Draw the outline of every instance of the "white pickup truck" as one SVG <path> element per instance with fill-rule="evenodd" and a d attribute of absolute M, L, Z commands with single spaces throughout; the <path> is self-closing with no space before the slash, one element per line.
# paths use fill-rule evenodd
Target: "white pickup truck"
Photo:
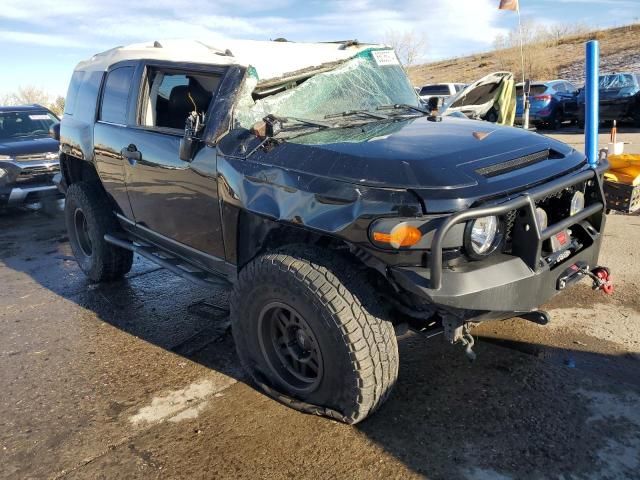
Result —
<path fill-rule="evenodd" d="M 446 98 L 457 93 L 465 87 L 465 84 L 459 83 L 439 83 L 437 84 L 429 84 L 416 88 L 421 99 L 426 104 L 430 104 L 431 101 L 434 108 L 439 107 Z"/>

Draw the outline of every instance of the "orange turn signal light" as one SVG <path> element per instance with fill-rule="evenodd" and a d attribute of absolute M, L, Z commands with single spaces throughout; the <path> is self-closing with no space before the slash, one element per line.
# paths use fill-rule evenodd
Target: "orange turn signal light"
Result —
<path fill-rule="evenodd" d="M 399 224 L 392 229 L 390 233 L 378 232 L 373 232 L 372 236 L 374 241 L 381 243 L 386 243 L 395 248 L 408 247 L 415 245 L 422 239 L 422 234 L 418 228 L 407 224 Z"/>

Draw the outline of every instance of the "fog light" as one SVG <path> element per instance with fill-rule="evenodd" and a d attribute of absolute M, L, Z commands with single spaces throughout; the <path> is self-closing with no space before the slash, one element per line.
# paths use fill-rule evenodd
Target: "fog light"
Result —
<path fill-rule="evenodd" d="M 495 248 L 496 239 L 499 228 L 499 221 L 497 217 L 493 216 L 489 216 L 476 219 L 471 223 L 469 236 L 470 246 L 474 253 L 478 255 L 486 255 L 492 252 Z"/>
<path fill-rule="evenodd" d="M 578 213 L 584 209 L 585 203 L 585 198 L 583 193 L 577 190 L 574 194 L 571 200 L 570 211 L 569 210 L 570 216 L 572 216 Z"/>
<path fill-rule="evenodd" d="M 541 208 L 536 208 L 536 216 L 538 224 L 540 231 L 542 231 L 546 229 L 548 225 L 548 218 L 547 214 L 545 210 Z"/>

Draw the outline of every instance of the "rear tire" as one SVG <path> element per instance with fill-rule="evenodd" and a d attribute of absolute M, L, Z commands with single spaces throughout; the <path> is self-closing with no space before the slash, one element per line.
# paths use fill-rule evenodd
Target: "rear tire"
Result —
<path fill-rule="evenodd" d="M 120 278 L 130 271 L 133 261 L 133 252 L 107 243 L 104 239 L 104 235 L 108 233 L 112 234 L 120 231 L 120 227 L 104 194 L 101 190 L 99 185 L 85 182 L 79 182 L 71 185 L 67 190 L 65 205 L 65 220 L 72 250 L 77 261 L 83 272 L 94 282 L 110 281 Z"/>
<path fill-rule="evenodd" d="M 232 329 L 237 351 L 242 364 L 255 382 L 273 396 L 302 411 L 329 416 L 350 424 L 358 423 L 377 409 L 387 398 L 396 382 L 398 371 L 398 350 L 393 324 L 382 319 L 382 309 L 372 290 L 355 267 L 335 253 L 301 246 L 281 253 L 259 255 L 241 271 L 230 299 Z M 272 393 L 272 389 L 296 400 L 290 401 Z"/>

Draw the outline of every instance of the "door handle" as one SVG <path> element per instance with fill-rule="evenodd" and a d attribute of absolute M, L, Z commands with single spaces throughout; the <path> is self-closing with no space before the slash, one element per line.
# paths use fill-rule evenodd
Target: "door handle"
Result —
<path fill-rule="evenodd" d="M 141 152 L 137 150 L 137 147 L 133 144 L 131 144 L 127 147 L 123 148 L 120 152 L 122 156 L 128 160 L 131 165 L 135 165 L 135 163 L 141 160 L 142 156 Z"/>

